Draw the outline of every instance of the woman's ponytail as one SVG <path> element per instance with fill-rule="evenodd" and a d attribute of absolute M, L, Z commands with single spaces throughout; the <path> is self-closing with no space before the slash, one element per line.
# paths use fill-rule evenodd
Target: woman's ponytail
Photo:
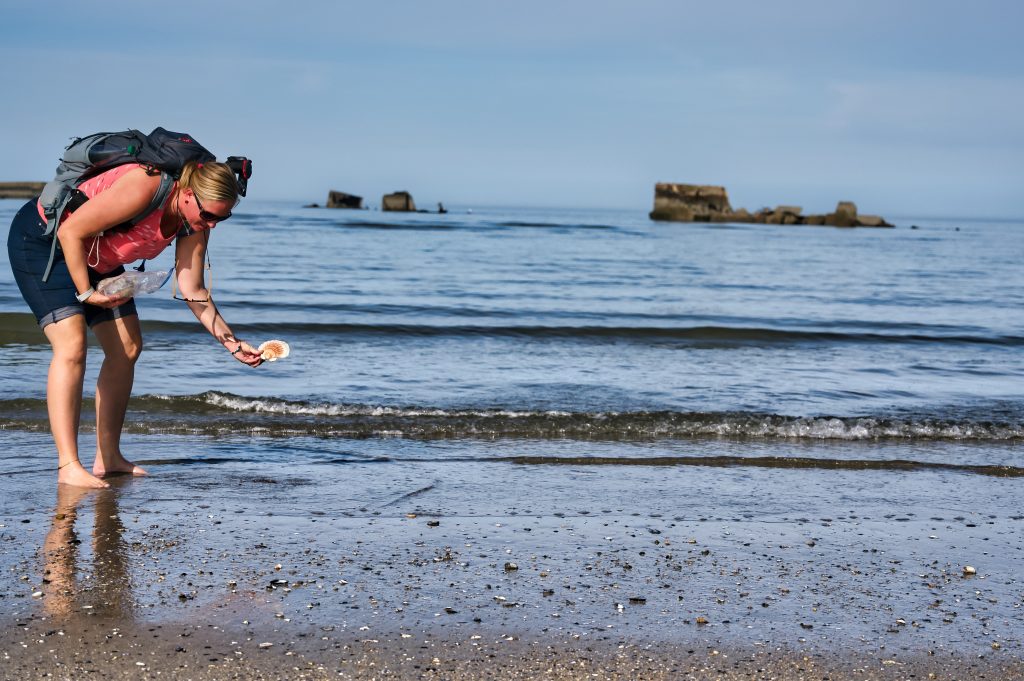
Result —
<path fill-rule="evenodd" d="M 179 189 L 189 188 L 203 200 L 212 201 L 224 201 L 229 202 L 233 205 L 237 204 L 239 193 L 237 181 L 234 173 L 228 165 L 216 161 L 199 164 L 193 161 L 186 164 L 182 170 L 178 183 Z"/>

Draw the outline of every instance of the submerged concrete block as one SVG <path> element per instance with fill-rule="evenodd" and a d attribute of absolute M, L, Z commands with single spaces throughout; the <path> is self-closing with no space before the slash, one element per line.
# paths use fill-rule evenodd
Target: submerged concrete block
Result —
<path fill-rule="evenodd" d="M 893 227 L 893 225 L 885 221 L 881 216 L 871 215 L 857 215 L 857 225 L 865 227 Z"/>
<path fill-rule="evenodd" d="M 693 222 L 702 222 L 721 221 L 722 217 L 733 214 L 725 188 L 720 186 L 665 183 L 657 183 L 655 190 L 654 207 L 649 217 L 654 220 Z"/>
<path fill-rule="evenodd" d="M 399 191 L 394 193 L 383 195 L 381 206 L 381 211 L 400 212 L 416 212 L 416 207 L 414 201 L 410 193 L 406 191 Z"/>
<path fill-rule="evenodd" d="M 362 204 L 363 200 L 362 197 L 335 190 L 331 190 L 328 195 L 326 207 L 331 208 L 360 209 L 364 206 Z"/>
<path fill-rule="evenodd" d="M 45 184 L 44 182 L 0 182 L 0 198 L 17 199 L 27 199 L 39 196 Z"/>
<path fill-rule="evenodd" d="M 826 225 L 844 227 L 868 226 L 873 227 L 893 227 L 879 216 L 858 216 L 856 204 L 849 201 L 839 201 L 834 212 L 823 215 L 802 215 L 803 206 L 779 205 L 774 208 L 763 208 L 752 214 L 745 209 L 732 210 L 725 187 L 720 186 L 671 183 L 656 183 L 654 207 L 649 215 L 652 220 L 685 222 L 740 223 L 750 223 L 784 225 Z"/>

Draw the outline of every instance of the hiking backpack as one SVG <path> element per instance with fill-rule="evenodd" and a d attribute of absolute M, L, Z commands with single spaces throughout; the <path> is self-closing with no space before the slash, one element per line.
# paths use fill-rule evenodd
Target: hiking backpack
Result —
<path fill-rule="evenodd" d="M 43 276 L 43 281 L 47 280 L 51 271 L 58 242 L 55 235 L 66 211 L 76 209 L 89 199 L 77 188 L 85 181 L 112 168 L 129 163 L 142 164 L 160 172 L 161 180 L 157 191 L 147 208 L 122 226 L 130 226 L 136 224 L 163 204 L 186 164 L 193 161 L 200 163 L 216 161 L 216 157 L 187 134 L 168 131 L 158 126 L 148 136 L 135 129 L 121 132 L 102 132 L 75 139 L 66 147 L 54 179 L 46 184 L 39 199 L 47 222 L 44 236 L 53 236 L 50 258 Z M 226 162 L 236 175 L 240 195 L 245 196 L 248 179 L 251 175 L 251 161 L 245 157 L 231 156 Z"/>

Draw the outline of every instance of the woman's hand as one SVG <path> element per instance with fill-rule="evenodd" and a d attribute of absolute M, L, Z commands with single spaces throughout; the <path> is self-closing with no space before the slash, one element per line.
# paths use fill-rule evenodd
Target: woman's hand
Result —
<path fill-rule="evenodd" d="M 244 341 L 233 339 L 225 342 L 224 344 L 238 361 L 253 367 L 259 366 L 263 361 L 258 350 Z"/>
<path fill-rule="evenodd" d="M 109 309 L 115 308 L 127 302 L 132 297 L 120 295 L 110 296 L 94 291 L 84 302 L 91 305 Z"/>

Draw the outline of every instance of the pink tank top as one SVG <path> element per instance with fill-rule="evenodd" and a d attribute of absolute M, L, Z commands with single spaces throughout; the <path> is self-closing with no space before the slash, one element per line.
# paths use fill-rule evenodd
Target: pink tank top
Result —
<path fill-rule="evenodd" d="M 127 229 L 109 230 L 91 240 L 86 240 L 87 262 L 89 268 L 101 274 L 109 272 L 122 265 L 139 260 L 153 258 L 162 252 L 174 239 L 177 233 L 165 238 L 161 233 L 160 224 L 166 205 L 166 200 L 164 205 L 152 212 L 138 223 Z M 136 164 L 126 164 L 97 175 L 81 184 L 78 188 L 90 198 L 94 197 L 110 188 L 118 179 L 131 170 L 142 167 Z M 38 208 L 42 218 L 46 220 L 40 204 Z"/>

